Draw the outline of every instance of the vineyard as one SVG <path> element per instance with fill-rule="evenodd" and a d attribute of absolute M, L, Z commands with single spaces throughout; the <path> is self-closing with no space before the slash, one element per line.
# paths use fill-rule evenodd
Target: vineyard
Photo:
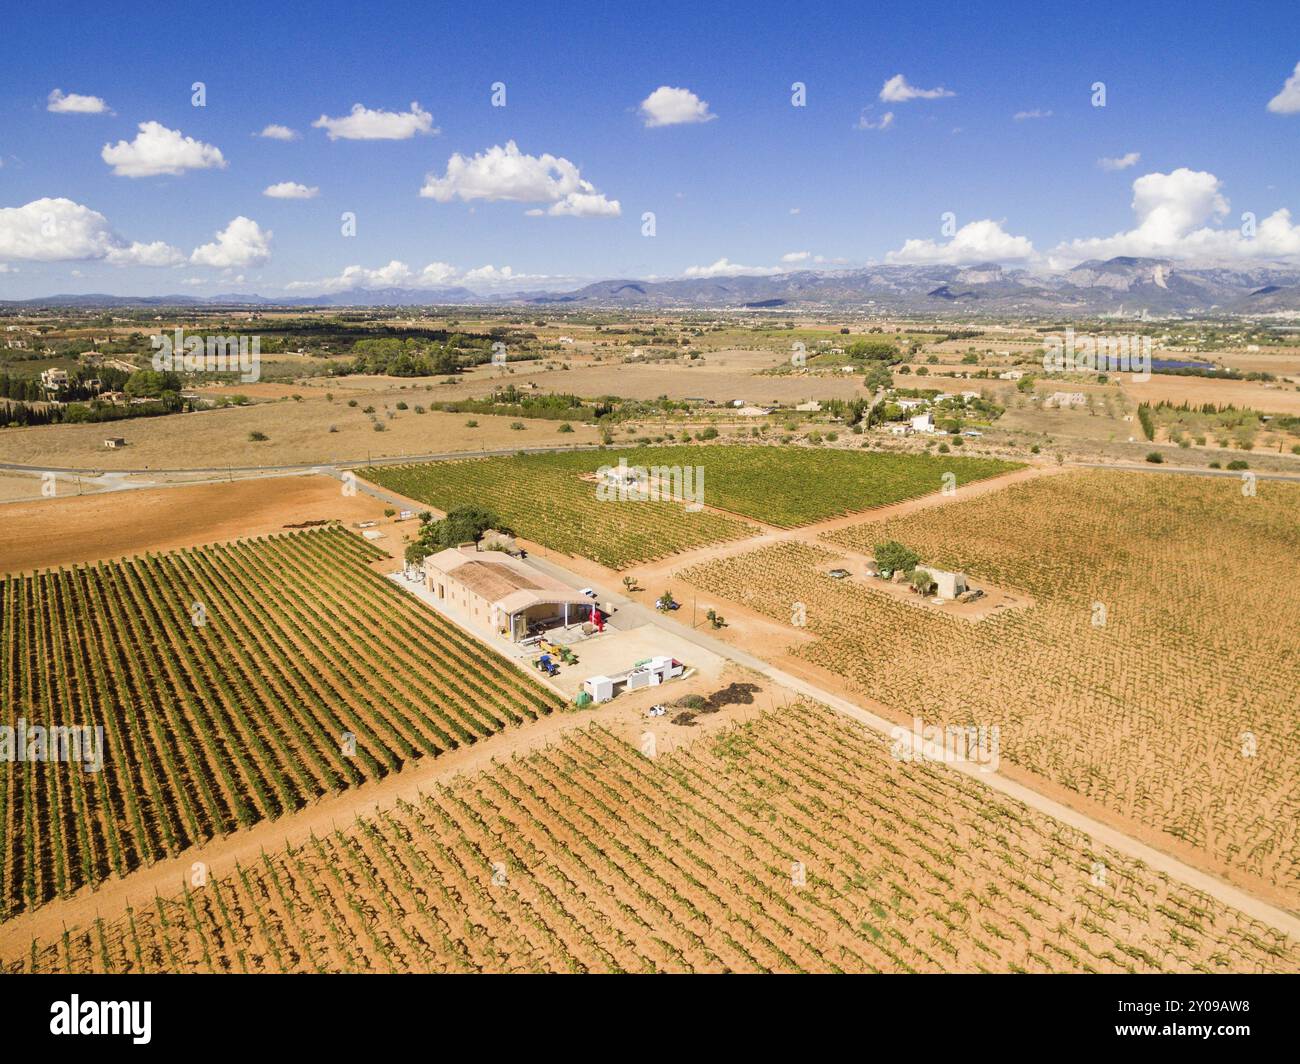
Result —
<path fill-rule="evenodd" d="M 972 624 L 874 592 L 857 579 L 836 581 L 817 571 L 839 556 L 818 547 L 787 543 L 697 567 L 682 575 L 703 590 L 743 603 L 789 625 L 796 601 L 805 607 L 807 631 L 818 637 L 792 653 L 847 678 L 851 686 L 900 711 L 939 724 L 1000 726 L 1002 757 L 1285 890 L 1300 902 L 1300 763 L 1296 692 L 1300 690 L 1300 589 L 1293 578 L 1300 545 L 1300 487 L 1264 482 L 1255 497 L 1243 496 L 1239 482 L 1084 471 L 1039 479 L 958 503 L 825 535 L 829 544 L 866 554 L 882 539 L 903 541 L 927 562 L 1036 597 L 1037 605 Z"/>
<path fill-rule="evenodd" d="M 582 477 L 615 460 L 606 452 L 580 452 L 390 466 L 364 470 L 364 476 L 381 486 L 444 511 L 463 505 L 481 505 L 497 513 L 514 532 L 549 549 L 574 556 L 586 557 L 610 568 L 618 569 L 712 543 L 740 539 L 753 534 L 755 529 L 733 518 L 704 511 L 688 512 L 683 503 L 659 500 L 597 501 L 597 483 Z"/>
<path fill-rule="evenodd" d="M 559 700 L 368 568 L 380 552 L 339 527 L 4 579 L 0 586 L 3 724 L 103 727 L 105 755 L 102 771 L 34 760 L 7 766 L 0 792 L 0 917 L 6 917 L 264 819 L 280 817 L 326 794 L 395 772 L 412 759 L 430 757 L 555 710 Z"/>
<path fill-rule="evenodd" d="M 942 490 L 947 472 L 962 484 L 1007 472 L 1020 466 L 995 459 L 873 453 L 758 446 L 678 446 L 590 452 L 572 452 L 394 466 L 365 470 L 365 477 L 384 487 L 442 510 L 473 503 L 495 510 L 520 535 L 560 552 L 588 557 L 616 569 L 709 544 L 744 538 L 755 530 L 739 521 L 711 512 L 687 512 L 681 503 L 660 501 L 596 502 L 597 483 L 580 478 L 606 465 L 698 467 L 703 470 L 703 505 L 780 527 L 793 527 Z"/>
<path fill-rule="evenodd" d="M 569 734 L 561 743 L 454 780 L 422 797 L 184 889 L 48 941 L 6 943 L 0 967 L 9 972 L 326 972 L 614 972 L 939 972 L 1277 972 L 1300 967 L 1296 943 L 1234 910 L 1090 842 L 1086 836 L 991 792 L 962 773 L 890 759 L 888 740 L 817 706 L 796 703 L 652 761 L 596 725 Z"/>

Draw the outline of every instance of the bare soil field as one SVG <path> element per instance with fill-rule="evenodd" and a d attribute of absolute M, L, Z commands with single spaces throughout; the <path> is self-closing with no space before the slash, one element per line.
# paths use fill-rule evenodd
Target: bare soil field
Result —
<path fill-rule="evenodd" d="M 647 756 L 600 726 L 568 732 L 560 742 L 461 777 L 323 835 L 254 856 L 227 872 L 141 907 L 111 912 L 35 942 L 4 940 L 0 954 L 5 971 L 699 972 L 744 971 L 1263 972 L 1296 970 L 1300 955 L 1287 937 L 1100 845 L 1079 833 L 937 765 L 892 757 L 889 740 L 816 706 L 796 702 L 702 738 L 671 754 Z"/>
<path fill-rule="evenodd" d="M 1162 374 L 1153 374 L 1147 382 L 1134 382 L 1127 375 L 1121 378 L 1123 390 L 1133 401 L 1154 403 L 1164 400 L 1177 404 L 1186 402 L 1196 405 L 1211 403 L 1255 409 L 1267 413 L 1300 415 L 1300 391 L 1294 385 L 1265 383 Z"/>
<path fill-rule="evenodd" d="M 1034 596 L 1037 604 L 971 625 L 894 602 L 862 583 L 829 580 L 823 573 L 836 552 L 792 542 L 694 567 L 681 576 L 706 593 L 735 601 L 789 626 L 799 602 L 815 642 L 799 644 L 794 655 L 845 677 L 851 689 L 940 725 L 998 725 L 1005 760 L 1201 851 L 1210 867 L 1254 877 L 1300 905 L 1300 769 L 1294 755 L 1294 698 L 1300 679 L 1296 640 L 1300 596 L 1270 575 L 1290 570 L 1300 538 L 1294 519 L 1300 487 L 1261 481 L 1255 497 L 1244 497 L 1238 482 L 1153 475 L 1067 472 L 885 522 L 869 522 L 824 536 L 828 545 L 869 552 L 873 543 L 893 537 L 917 550 L 926 562 Z"/>
<path fill-rule="evenodd" d="M 383 520 L 383 503 L 361 492 L 351 497 L 343 495 L 341 481 L 322 475 L 301 475 L 115 492 L 6 504 L 0 511 L 0 572 L 23 572 L 43 568 L 108 560 L 151 551 L 161 551 L 283 532 L 289 525 L 318 521 Z"/>

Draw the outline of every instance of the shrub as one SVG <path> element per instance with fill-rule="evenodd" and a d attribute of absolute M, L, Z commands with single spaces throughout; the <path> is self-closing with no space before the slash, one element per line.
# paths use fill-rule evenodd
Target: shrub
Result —
<path fill-rule="evenodd" d="M 516 431 L 521 431 L 525 429 L 525 425 L 519 421 L 514 421 L 510 423 L 509 428 Z"/>
<path fill-rule="evenodd" d="M 465 427 L 470 428 L 478 428 L 478 422 L 474 419 L 470 419 L 465 422 Z"/>
<path fill-rule="evenodd" d="M 570 423 L 565 422 L 560 424 L 557 430 L 560 433 L 571 433 L 574 431 Z"/>
<path fill-rule="evenodd" d="M 1155 451 L 1147 453 L 1145 461 L 1155 464 L 1160 464 L 1164 462 L 1164 458 L 1161 452 Z"/>
<path fill-rule="evenodd" d="M 1236 471 L 1248 469 L 1248 464 L 1245 460 L 1239 459 L 1235 459 L 1228 462 L 1226 468 L 1230 470 Z"/>
<path fill-rule="evenodd" d="M 351 408 L 354 408 L 358 406 L 358 401 L 355 399 L 351 399 L 347 401 L 347 405 Z"/>
<path fill-rule="evenodd" d="M 265 433 L 255 430 L 248 433 L 248 440 L 251 442 L 262 442 L 267 441 L 269 437 Z"/>

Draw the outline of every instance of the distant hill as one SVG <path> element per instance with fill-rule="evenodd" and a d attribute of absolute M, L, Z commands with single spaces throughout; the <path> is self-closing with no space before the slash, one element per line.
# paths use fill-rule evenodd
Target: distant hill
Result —
<path fill-rule="evenodd" d="M 273 298 L 254 295 L 128 297 L 101 295 L 63 295 L 0 303 L 4 306 L 124 307 L 129 306 L 221 306 L 350 307 L 469 305 L 551 305 L 618 309 L 744 309 L 861 310 L 915 314 L 936 313 L 1002 317 L 1016 315 L 1075 316 L 1118 312 L 1171 314 L 1233 313 L 1254 314 L 1300 311 L 1300 268 L 1280 266 L 1190 268 L 1165 259 L 1117 257 L 1087 261 L 1065 271 L 1047 273 L 986 263 L 963 267 L 886 265 L 847 270 L 802 270 L 766 275 L 643 281 L 624 278 L 596 282 L 572 291 L 541 291 L 481 296 L 461 286 L 436 289 L 358 289 L 315 296 Z"/>

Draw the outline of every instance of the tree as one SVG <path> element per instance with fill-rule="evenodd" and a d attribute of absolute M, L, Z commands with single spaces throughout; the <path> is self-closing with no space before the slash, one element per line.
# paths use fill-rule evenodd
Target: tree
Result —
<path fill-rule="evenodd" d="M 864 386 L 868 389 L 873 391 L 883 388 L 891 388 L 893 381 L 892 374 L 887 364 L 873 364 L 868 367 L 864 376 Z"/>
<path fill-rule="evenodd" d="M 852 342 L 845 351 L 849 357 L 855 360 L 871 360 L 887 362 L 896 362 L 901 360 L 901 356 L 894 344 L 890 341 L 881 339 L 859 339 Z"/>
<path fill-rule="evenodd" d="M 175 373 L 145 369 L 134 371 L 128 378 L 123 387 L 125 394 L 134 398 L 161 398 L 165 392 L 179 392 L 181 385 L 180 379 Z"/>
<path fill-rule="evenodd" d="M 920 558 L 917 554 L 897 541 L 889 540 L 875 545 L 874 552 L 875 561 L 879 570 L 893 572 L 908 572 L 914 569 Z"/>
<path fill-rule="evenodd" d="M 913 570 L 910 579 L 913 589 L 919 594 L 928 594 L 935 583 L 931 575 L 928 571 L 919 568 Z"/>
<path fill-rule="evenodd" d="M 421 514 L 421 529 L 413 546 L 421 547 L 426 555 L 464 543 L 477 542 L 487 530 L 493 528 L 505 533 L 510 533 L 510 529 L 504 527 L 498 514 L 479 506 L 468 505 L 452 509 L 442 520 L 434 520 L 428 512 Z"/>

